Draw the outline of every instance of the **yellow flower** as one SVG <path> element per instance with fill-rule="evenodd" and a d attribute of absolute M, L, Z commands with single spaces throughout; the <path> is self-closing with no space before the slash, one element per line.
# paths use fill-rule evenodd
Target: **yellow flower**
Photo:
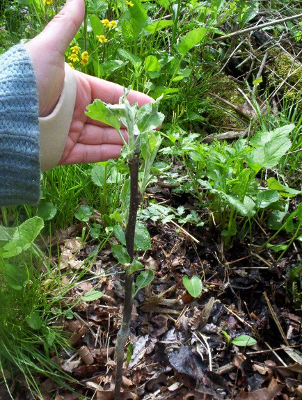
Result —
<path fill-rule="evenodd" d="M 75 69 L 72 63 L 70 62 L 67 64 L 73 69 Z"/>
<path fill-rule="evenodd" d="M 52 5 L 53 4 L 53 0 L 44 0 L 45 4 L 48 5 Z"/>
<path fill-rule="evenodd" d="M 84 66 L 88 63 L 89 59 L 89 55 L 87 51 L 84 51 L 81 56 L 81 65 Z"/>
<path fill-rule="evenodd" d="M 127 4 L 131 7 L 135 6 L 134 5 L 132 1 L 126 1 Z"/>
<path fill-rule="evenodd" d="M 96 36 L 101 43 L 104 43 L 108 41 L 104 35 L 96 35 Z"/>
<path fill-rule="evenodd" d="M 110 22 L 108 19 L 103 19 L 105 20 L 101 20 L 102 24 L 107 28 L 109 28 Z"/>
<path fill-rule="evenodd" d="M 111 28 L 116 28 L 117 26 L 117 24 L 115 20 L 113 20 L 109 22 L 108 26 L 109 30 Z"/>
<path fill-rule="evenodd" d="M 69 55 L 68 57 L 69 61 L 70 59 L 73 63 L 79 61 L 79 59 L 77 55 L 73 53 Z"/>
<path fill-rule="evenodd" d="M 72 53 L 78 54 L 80 50 L 79 46 L 76 45 L 72 47 L 71 48 Z"/>

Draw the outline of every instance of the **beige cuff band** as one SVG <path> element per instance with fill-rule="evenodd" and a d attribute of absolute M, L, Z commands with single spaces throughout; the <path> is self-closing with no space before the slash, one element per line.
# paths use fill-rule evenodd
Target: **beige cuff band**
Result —
<path fill-rule="evenodd" d="M 57 165 L 61 158 L 64 150 L 72 119 L 75 104 L 77 87 L 75 74 L 72 68 L 67 64 L 65 64 L 65 78 L 62 92 L 58 102 L 53 112 L 48 116 L 39 118 L 40 135 L 39 139 L 40 147 L 40 158 L 41 170 L 45 171 L 52 168 Z"/>

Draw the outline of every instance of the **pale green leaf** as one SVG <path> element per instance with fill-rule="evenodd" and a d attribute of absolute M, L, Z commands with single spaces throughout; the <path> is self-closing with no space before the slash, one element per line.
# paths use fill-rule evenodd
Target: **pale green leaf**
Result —
<path fill-rule="evenodd" d="M 113 127 L 117 130 L 119 131 L 120 129 L 121 124 L 119 120 L 120 111 L 119 110 L 113 111 L 112 110 L 107 108 L 101 100 L 97 99 L 93 102 L 93 103 L 87 106 L 87 110 L 86 115 L 92 119 L 102 122 L 108 125 Z"/>
<path fill-rule="evenodd" d="M 163 122 L 164 118 L 164 114 L 158 112 L 158 103 L 156 102 L 153 103 L 151 102 L 146 104 L 139 109 L 137 113 L 137 119 L 138 117 L 137 125 L 141 133 L 148 132 L 155 129 L 159 127 L 159 125 Z"/>
<path fill-rule="evenodd" d="M 36 216 L 27 220 L 18 227 L 14 233 L 12 238 L 3 248 L 3 252 L 2 254 L 3 258 L 9 258 L 17 255 L 29 249 L 40 232 L 44 226 L 44 222 L 42 218 Z"/>
<path fill-rule="evenodd" d="M 154 22 L 149 25 L 145 28 L 146 31 L 152 34 L 160 30 L 162 30 L 172 26 L 173 25 L 173 21 L 171 20 L 161 20 Z"/>
<path fill-rule="evenodd" d="M 279 200 L 279 196 L 277 190 L 263 190 L 258 193 L 256 201 L 257 207 L 263 209 L 261 208 L 266 208 L 271 204 Z"/>
<path fill-rule="evenodd" d="M 152 269 L 147 269 L 149 270 L 143 271 L 141 272 L 137 278 L 135 283 L 137 287 L 137 288 L 136 292 L 141 289 L 149 285 L 152 281 L 154 277 L 154 273 Z"/>
<path fill-rule="evenodd" d="M 241 347 L 252 346 L 256 344 L 257 342 L 255 339 L 247 335 L 241 335 L 231 340 L 231 343 L 237 346 Z"/>
<path fill-rule="evenodd" d="M 74 214 L 77 219 L 83 222 L 88 222 L 90 218 L 90 217 L 93 213 L 93 211 L 92 207 L 84 205 L 79 207 L 77 212 Z"/>
<path fill-rule="evenodd" d="M 120 264 L 125 265 L 130 263 L 130 257 L 128 253 L 126 248 L 124 246 L 115 244 L 112 244 L 112 252 L 114 257 L 118 260 Z"/>
<path fill-rule="evenodd" d="M 130 274 L 131 274 L 139 270 L 143 269 L 144 265 L 139 261 L 136 259 L 134 259 L 130 266 L 128 271 L 129 273 Z"/>
<path fill-rule="evenodd" d="M 178 45 L 178 49 L 181 55 L 183 56 L 193 47 L 198 44 L 204 39 L 207 32 L 207 28 L 203 27 L 201 27 L 192 30 L 185 35 L 180 41 Z"/>
<path fill-rule="evenodd" d="M 37 215 L 43 219 L 44 221 L 53 219 L 55 216 L 57 212 L 57 208 L 53 203 L 42 200 L 39 204 L 38 207 L 37 211 Z"/>
<path fill-rule="evenodd" d="M 282 138 L 287 138 L 289 134 L 295 128 L 295 124 L 289 124 L 271 131 L 268 131 L 260 132 L 256 134 L 251 138 L 250 143 L 252 146 L 256 147 L 266 145 L 264 144 L 269 143 L 274 139 Z"/>
<path fill-rule="evenodd" d="M 203 287 L 201 279 L 197 276 L 195 275 L 190 279 L 186 274 L 183 278 L 183 284 L 190 295 L 195 298 L 199 297 L 202 292 Z"/>
<path fill-rule="evenodd" d="M 93 301 L 98 299 L 102 297 L 103 295 L 104 294 L 100 291 L 95 290 L 91 290 L 84 295 L 80 297 L 80 300 L 87 302 Z"/>
<path fill-rule="evenodd" d="M 136 223 L 135 231 L 134 246 L 136 250 L 146 251 L 147 250 L 151 248 L 151 240 L 150 235 L 148 230 L 143 223 L 139 222 Z"/>
<path fill-rule="evenodd" d="M 133 66 L 138 66 L 142 63 L 142 59 L 138 56 L 124 49 L 118 49 L 118 53 L 125 59 L 131 62 Z"/>
<path fill-rule="evenodd" d="M 302 191 L 296 190 L 284 185 L 283 185 L 279 182 L 273 177 L 272 177 L 268 179 L 267 182 L 269 189 L 276 190 L 278 191 L 281 196 L 286 197 L 293 197 L 302 193 Z"/>
<path fill-rule="evenodd" d="M 42 326 L 42 321 L 40 315 L 38 311 L 34 311 L 31 315 L 26 318 L 26 322 L 31 328 L 35 330 L 39 330 Z"/>
<path fill-rule="evenodd" d="M 103 187 L 105 182 L 106 176 L 106 170 L 104 165 L 95 164 L 91 171 L 91 177 L 94 184 L 100 187 Z"/>

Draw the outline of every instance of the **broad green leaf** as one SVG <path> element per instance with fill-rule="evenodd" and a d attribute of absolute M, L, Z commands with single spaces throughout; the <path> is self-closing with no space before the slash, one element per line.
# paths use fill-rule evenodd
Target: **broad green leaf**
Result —
<path fill-rule="evenodd" d="M 259 4 L 258 0 L 254 0 L 246 2 L 245 9 L 244 13 L 240 16 L 240 23 L 241 21 L 243 25 L 247 24 L 248 22 L 258 15 L 259 9 Z"/>
<path fill-rule="evenodd" d="M 258 86 L 259 84 L 263 82 L 263 79 L 261 75 L 260 77 L 254 80 L 253 83 L 254 86 Z"/>
<path fill-rule="evenodd" d="M 119 131 L 120 129 L 121 124 L 119 120 L 119 116 L 120 112 L 115 112 L 110 109 L 106 108 L 106 107 L 101 100 L 97 99 L 93 102 L 93 103 L 87 106 L 87 110 L 86 115 L 92 119 L 102 122 L 113 127 L 117 130 Z"/>
<path fill-rule="evenodd" d="M 169 7 L 169 5 L 174 1 L 172 0 L 156 0 L 156 2 L 164 8 L 165 8 L 165 9 Z"/>
<path fill-rule="evenodd" d="M 44 226 L 44 222 L 42 218 L 36 216 L 27 220 L 18 227 L 14 233 L 12 238 L 3 248 L 3 252 L 2 254 L 3 258 L 8 258 L 13 257 L 29 249 L 40 232 Z"/>
<path fill-rule="evenodd" d="M 271 204 L 278 201 L 279 200 L 279 196 L 277 190 L 263 190 L 258 193 L 256 201 L 257 207 L 263 209 L 261 208 L 266 208 Z"/>
<path fill-rule="evenodd" d="M 284 138 L 288 137 L 289 133 L 291 133 L 295 126 L 294 124 L 289 124 L 271 131 L 268 131 L 260 132 L 256 134 L 251 138 L 250 143 L 252 146 L 256 147 L 260 147 L 266 144 L 266 143 L 270 143 L 273 139 Z"/>
<path fill-rule="evenodd" d="M 39 330 L 40 329 L 42 325 L 42 321 L 40 315 L 38 311 L 34 311 L 31 315 L 26 318 L 26 322 L 31 328 L 35 330 Z"/>
<path fill-rule="evenodd" d="M 229 195 L 222 192 L 221 191 L 222 196 L 226 201 L 229 206 L 234 209 L 238 212 L 243 216 L 247 216 L 249 213 L 248 209 L 246 207 L 238 198 L 233 195 Z"/>
<path fill-rule="evenodd" d="M 267 180 L 267 182 L 269 189 L 276 190 L 278 191 L 281 196 L 286 197 L 293 197 L 297 195 L 302 193 L 302 191 L 300 191 L 290 188 L 287 186 L 283 185 L 274 178 L 272 177 Z"/>
<path fill-rule="evenodd" d="M 148 230 L 143 223 L 139 222 L 136 222 L 135 234 L 134 245 L 135 249 L 138 250 L 145 251 L 151 248 L 151 240 L 150 235 Z"/>
<path fill-rule="evenodd" d="M 12 239 L 13 235 L 17 229 L 17 227 L 6 227 L 2 225 L 0 225 L 0 244 L 1 246 L 1 242 L 5 243 Z"/>
<path fill-rule="evenodd" d="M 123 222 L 124 218 L 122 214 L 121 214 L 116 210 L 111 214 L 109 215 L 110 219 L 111 219 L 117 222 L 118 223 L 119 223 Z"/>
<path fill-rule="evenodd" d="M 104 165 L 95 164 L 91 171 L 91 177 L 94 184 L 100 187 L 103 187 L 106 177 L 106 170 Z"/>
<path fill-rule="evenodd" d="M 145 69 L 150 78 L 154 78 L 158 76 L 159 76 L 159 71 L 161 70 L 161 66 L 156 56 L 152 55 L 150 55 L 145 59 L 144 66 L 145 64 Z"/>
<path fill-rule="evenodd" d="M 122 15 L 119 21 L 119 25 L 121 25 L 122 33 L 125 41 L 136 40 L 141 31 L 147 26 L 148 17 L 146 11 L 139 0 L 132 0 L 133 6 L 129 6 L 127 12 Z"/>
<path fill-rule="evenodd" d="M 163 122 L 164 118 L 164 114 L 158 112 L 158 104 L 157 102 L 151 103 L 151 102 L 146 104 L 139 109 L 137 113 L 137 119 L 138 117 L 137 125 L 141 133 L 148 132 L 157 128 Z"/>
<path fill-rule="evenodd" d="M 273 230 L 277 230 L 281 228 L 283 219 L 287 214 L 287 212 L 283 211 L 275 210 L 270 213 L 268 220 L 268 225 L 269 229 Z"/>
<path fill-rule="evenodd" d="M 190 279 L 186 274 L 183 278 L 183 284 L 190 295 L 195 298 L 199 297 L 202 292 L 203 287 L 201 279 L 197 276 L 195 275 Z"/>
<path fill-rule="evenodd" d="M 22 290 L 27 283 L 28 281 L 28 274 L 26 269 L 22 264 L 14 265 L 6 262 L 3 264 L 2 271 L 3 277 L 4 277 L 9 286 L 16 290 Z"/>
<path fill-rule="evenodd" d="M 84 205 L 82 206 L 80 206 L 77 212 L 74 214 L 77 219 L 83 222 L 88 222 L 90 217 L 93 213 L 93 211 L 92 207 Z"/>
<path fill-rule="evenodd" d="M 93 301 L 98 299 L 102 297 L 103 295 L 104 294 L 100 291 L 95 290 L 91 290 L 84 295 L 80 297 L 80 300 L 87 302 Z"/>
<path fill-rule="evenodd" d="M 53 203 L 42 200 L 39 204 L 38 207 L 37 211 L 37 215 L 43 219 L 44 221 L 53 219 L 55 216 L 57 212 L 57 208 Z"/>
<path fill-rule="evenodd" d="M 267 142 L 261 147 L 254 150 L 247 156 L 246 160 L 248 165 L 257 173 L 261 168 L 272 168 L 276 166 L 280 160 L 283 155 L 290 149 L 291 145 L 291 141 L 286 137 L 281 137 L 276 139 L 272 139 L 271 142 Z"/>
<path fill-rule="evenodd" d="M 158 31 L 161 30 L 165 29 L 173 25 L 173 21 L 171 20 L 160 20 L 155 22 L 154 22 L 149 25 L 145 28 L 146 31 L 152 34 L 153 34 Z"/>
<path fill-rule="evenodd" d="M 178 49 L 181 55 L 183 56 L 193 47 L 201 42 L 204 38 L 207 32 L 207 28 L 203 27 L 201 27 L 192 30 L 184 36 L 181 40 L 178 45 Z"/>
<path fill-rule="evenodd" d="M 256 344 L 257 342 L 255 339 L 247 335 L 241 335 L 231 340 L 231 343 L 237 346 L 241 347 L 252 346 Z"/>
<path fill-rule="evenodd" d="M 137 271 L 142 269 L 144 266 L 141 262 L 136 259 L 134 259 L 130 266 L 128 270 L 129 274 L 131 274 Z"/>
<path fill-rule="evenodd" d="M 275 245 L 270 244 L 272 243 L 267 243 L 266 247 L 273 250 L 273 251 L 278 252 L 286 250 L 288 247 L 289 246 L 285 244 Z"/>
<path fill-rule="evenodd" d="M 126 246 L 126 242 L 125 233 L 121 226 L 119 225 L 115 225 L 113 229 L 113 230 L 115 236 L 119 241 L 122 245 Z"/>
<path fill-rule="evenodd" d="M 118 260 L 120 264 L 125 265 L 130 263 L 130 257 L 125 247 L 121 245 L 112 244 L 112 252 L 114 257 Z"/>
<path fill-rule="evenodd" d="M 105 28 L 100 19 L 97 15 L 93 14 L 89 16 L 91 26 L 95 37 L 97 36 L 95 35 L 105 34 Z"/>
<path fill-rule="evenodd" d="M 104 62 L 98 66 L 99 72 L 100 77 L 107 77 L 115 71 L 122 67 L 122 66 L 126 64 L 123 61 L 119 60 L 109 60 Z"/>
<path fill-rule="evenodd" d="M 124 58 L 132 63 L 133 66 L 137 66 L 141 65 L 142 61 L 142 59 L 138 56 L 134 54 L 133 54 L 128 51 L 124 49 L 118 49 L 118 53 Z"/>
<path fill-rule="evenodd" d="M 137 291 L 149 285 L 154 278 L 154 273 L 152 269 L 147 269 L 149 270 L 143 271 L 141 272 L 137 278 L 135 283 L 137 288 L 136 292 Z"/>

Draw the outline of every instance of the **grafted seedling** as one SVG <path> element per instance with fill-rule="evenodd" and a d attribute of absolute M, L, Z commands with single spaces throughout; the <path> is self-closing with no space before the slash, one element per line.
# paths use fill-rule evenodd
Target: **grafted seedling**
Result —
<path fill-rule="evenodd" d="M 116 363 L 115 400 L 120 399 L 125 345 L 130 332 L 131 314 L 134 296 L 138 290 L 148 285 L 153 280 L 153 270 L 141 271 L 134 285 L 133 274 L 144 266 L 135 258 L 137 215 L 142 196 L 150 178 L 150 171 L 161 142 L 161 137 L 155 130 L 163 121 L 164 115 L 158 112 L 158 106 L 159 100 L 153 103 L 144 104 L 140 109 L 136 103 L 131 105 L 127 99 L 128 89 L 120 99 L 118 105 L 106 104 L 99 100 L 95 100 L 93 104 L 87 107 L 89 117 L 107 124 L 115 128 L 118 132 L 124 144 L 122 155 L 125 159 L 129 167 L 130 179 L 130 199 L 128 209 L 124 210 L 126 230 L 119 226 L 115 226 L 115 232 L 122 245 L 112 245 L 113 254 L 124 267 L 125 271 L 125 292 L 122 324 L 117 336 L 116 349 Z M 126 127 L 128 135 L 128 142 L 126 142 L 121 132 L 122 124 Z M 150 238 L 148 239 L 139 248 L 143 250 L 150 246 Z M 139 175 L 140 161 L 141 156 L 143 161 L 142 173 Z M 144 235 L 149 237 L 146 228 L 139 227 L 144 230 Z"/>

